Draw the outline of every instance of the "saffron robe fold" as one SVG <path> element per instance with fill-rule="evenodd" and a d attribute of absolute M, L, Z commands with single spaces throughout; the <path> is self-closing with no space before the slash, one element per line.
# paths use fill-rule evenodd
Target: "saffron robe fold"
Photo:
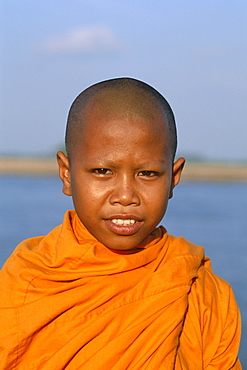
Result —
<path fill-rule="evenodd" d="M 228 369 L 242 369 L 237 357 L 240 334 L 240 320 L 238 308 L 230 286 L 212 272 L 209 259 L 204 256 L 203 248 L 194 245 L 181 238 L 177 238 L 167 234 L 166 230 L 162 227 L 157 228 L 149 237 L 149 242 L 140 252 L 133 254 L 121 254 L 110 250 L 98 242 L 83 226 L 74 211 L 68 211 L 65 215 L 63 223 L 46 236 L 33 238 L 24 241 L 17 247 L 0 272 L 1 299 L 0 334 L 0 369 L 37 370 L 66 369 L 71 370 L 84 369 L 88 370 L 159 369 L 173 370 Z"/>

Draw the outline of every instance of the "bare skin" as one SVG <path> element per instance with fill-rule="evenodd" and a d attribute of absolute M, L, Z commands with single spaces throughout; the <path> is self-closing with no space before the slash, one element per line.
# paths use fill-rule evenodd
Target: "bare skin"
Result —
<path fill-rule="evenodd" d="M 179 182 L 185 159 L 179 158 L 174 164 L 172 160 L 172 151 L 169 144 L 169 131 L 163 113 L 152 100 L 136 108 L 133 104 L 133 99 L 126 97 L 126 101 L 122 105 L 113 101 L 110 105 L 105 102 L 109 100 L 109 93 L 91 99 L 82 115 L 83 126 L 78 135 L 76 147 L 70 160 L 62 152 L 58 152 L 57 156 L 64 194 L 73 197 L 75 209 L 81 221 L 93 236 L 110 249 L 117 251 L 126 251 L 133 253 L 145 245 L 145 239 L 159 223 L 165 214 L 168 202 L 172 195 L 173 189 Z"/>

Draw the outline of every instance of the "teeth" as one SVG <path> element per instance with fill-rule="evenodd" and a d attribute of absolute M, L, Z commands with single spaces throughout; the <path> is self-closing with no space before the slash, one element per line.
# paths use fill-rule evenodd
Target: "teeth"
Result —
<path fill-rule="evenodd" d="M 128 226 L 133 225 L 136 221 L 132 219 L 113 219 L 110 221 L 117 225 L 122 226 Z"/>

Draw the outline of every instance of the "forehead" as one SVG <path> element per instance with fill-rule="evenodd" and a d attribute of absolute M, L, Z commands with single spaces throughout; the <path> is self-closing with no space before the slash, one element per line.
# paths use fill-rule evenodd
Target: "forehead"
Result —
<path fill-rule="evenodd" d="M 153 127 L 149 122 L 140 117 L 125 118 L 127 117 L 105 118 L 91 122 L 89 121 L 82 133 L 79 144 L 76 151 L 78 159 L 83 162 L 93 160 L 101 161 L 108 160 L 117 163 L 128 161 L 128 163 L 139 163 L 152 160 L 167 160 L 167 157 L 170 153 L 166 131 L 157 129 L 157 126 Z"/>
<path fill-rule="evenodd" d="M 166 116 L 164 110 L 159 101 L 151 94 L 142 89 L 136 88 L 107 89 L 98 92 L 88 99 L 86 103 L 82 106 L 77 123 L 76 138 L 77 144 L 74 153 L 80 152 L 83 146 L 85 155 L 86 148 L 89 149 L 91 144 L 96 146 L 94 152 L 98 148 L 102 150 L 102 146 L 97 140 L 104 140 L 104 151 L 111 147 L 111 150 L 116 150 L 121 144 L 128 145 L 128 140 L 135 138 L 143 143 L 144 138 L 152 137 L 153 144 L 168 148 L 170 140 L 170 136 Z M 122 141 L 116 139 L 122 137 Z M 116 138 L 114 146 L 114 138 Z M 142 133 L 146 135 L 139 135 Z M 111 146 L 109 141 L 111 139 Z"/>
<path fill-rule="evenodd" d="M 140 88 L 135 87 L 129 88 L 126 87 L 121 89 L 117 88 L 105 89 L 97 93 L 88 100 L 81 112 L 80 126 L 79 131 L 85 134 L 95 128 L 103 129 L 105 125 L 108 125 L 114 121 L 116 126 L 119 121 L 119 129 L 128 131 L 131 126 L 137 125 L 142 126 L 143 130 L 147 130 L 151 132 L 163 131 L 167 128 L 167 124 L 164 110 L 160 103 L 151 94 Z M 123 126 L 123 120 L 125 123 Z"/>
<path fill-rule="evenodd" d="M 107 163 L 118 166 L 120 165 L 137 166 L 145 163 L 156 162 L 169 162 L 170 152 L 166 134 L 164 131 L 154 130 L 149 123 L 144 122 L 143 118 L 137 117 L 129 119 L 119 117 L 115 119 L 102 119 L 101 124 L 96 123 L 88 126 L 92 129 L 86 129 L 81 137 L 80 143 L 77 147 L 75 157 L 82 163 L 87 164 L 98 165 L 102 164 L 104 167 Z"/>

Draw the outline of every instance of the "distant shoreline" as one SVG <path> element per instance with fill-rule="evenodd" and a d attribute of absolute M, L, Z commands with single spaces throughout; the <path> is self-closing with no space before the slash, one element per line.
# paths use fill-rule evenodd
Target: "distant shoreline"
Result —
<path fill-rule="evenodd" d="M 182 177 L 182 181 L 200 181 L 204 182 L 217 181 L 230 181 L 247 182 L 247 164 L 239 163 L 225 163 L 197 162 L 189 162 L 186 163 Z M 22 175 L 45 176 L 58 176 L 58 167 L 55 158 L 33 158 L 25 157 L 27 158 L 15 157 L 0 157 L 0 175 Z"/>

